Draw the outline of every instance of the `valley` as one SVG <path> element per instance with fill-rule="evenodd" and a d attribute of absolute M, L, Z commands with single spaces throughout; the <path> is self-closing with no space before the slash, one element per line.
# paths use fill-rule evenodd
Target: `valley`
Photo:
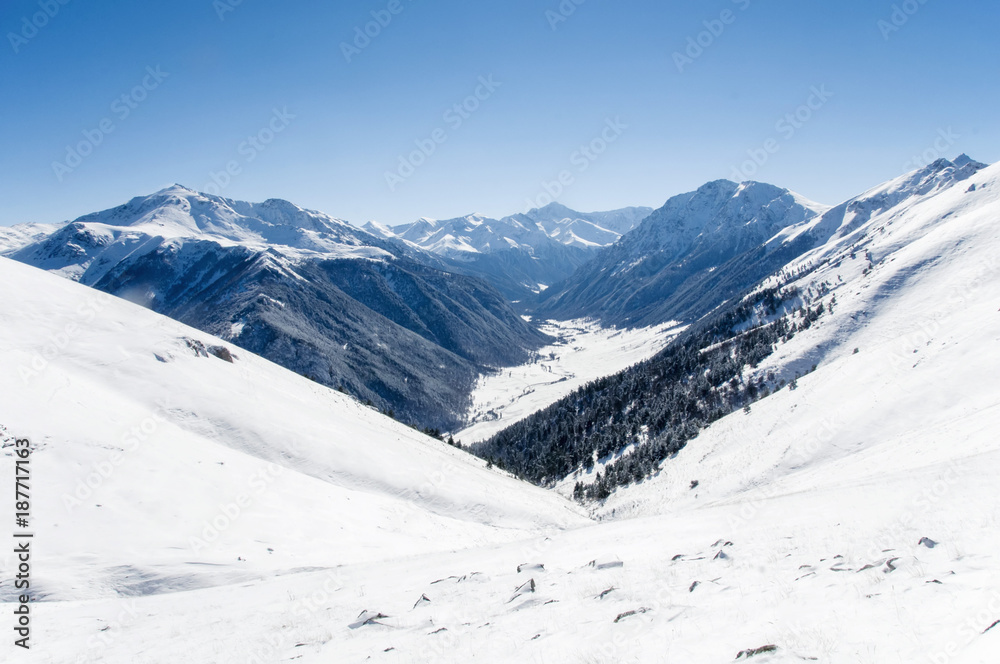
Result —
<path fill-rule="evenodd" d="M 13 475 L 15 437 L 32 444 L 32 657 L 41 662 L 288 662 L 590 661 L 781 662 L 992 661 L 1000 635 L 992 626 L 1000 617 L 996 476 L 1000 469 L 996 375 L 1000 170 L 968 162 L 938 162 L 782 229 L 767 241 L 799 252 L 779 269 L 703 317 L 645 327 L 604 328 L 594 320 L 520 321 L 550 341 L 528 351 L 528 362 L 485 372 L 470 395 L 472 425 L 454 435 L 486 459 L 422 434 L 349 396 L 245 350 L 230 322 L 220 337 L 79 283 L 101 262 L 50 264 L 51 272 L 1 257 L 0 361 L 11 378 L 0 387 L 0 474 Z M 609 454 L 542 481 L 496 456 L 511 448 L 531 467 L 540 443 L 563 468 L 570 449 L 612 442 Z M 709 419 L 666 417 L 654 432 L 651 403 L 682 384 L 713 410 Z M 664 435 L 682 441 L 637 478 L 628 462 L 658 449 Z M 272 268 L 295 280 L 316 281 L 309 263 L 280 261 Z M 664 389 L 654 379 L 660 366 L 690 372 Z M 754 364 L 732 365 L 738 347 L 758 353 Z M 574 489 L 601 483 L 607 493 L 595 500 Z M 709 372 L 685 361 L 712 357 Z M 0 599 L 7 605 L 18 598 L 4 585 Z M 9 571 L 16 555 L 0 556 Z"/>
<path fill-rule="evenodd" d="M 7 0 L 0 187 L 0 664 L 999 664 L 1000 653 L 1000 137 L 997 119 L 1000 3 L 981 0 L 807 3 L 723 0 L 717 5 L 653 2 L 320 2 Z M 127 126 L 105 122 L 120 102 L 129 100 Z"/>
<path fill-rule="evenodd" d="M 472 394 L 473 407 L 465 417 L 466 426 L 452 435 L 463 444 L 480 442 L 525 417 L 547 406 L 591 381 L 613 374 L 654 355 L 669 343 L 681 330 L 681 326 L 670 323 L 643 329 L 624 329 L 604 328 L 591 320 L 549 321 L 541 325 L 541 331 L 557 340 L 555 344 L 538 349 L 529 364 L 506 368 L 480 378 Z"/>

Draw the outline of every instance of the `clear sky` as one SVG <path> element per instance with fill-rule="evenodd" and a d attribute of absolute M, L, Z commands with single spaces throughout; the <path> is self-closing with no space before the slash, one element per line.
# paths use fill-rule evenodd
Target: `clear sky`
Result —
<path fill-rule="evenodd" d="M 989 0 L 813 0 L 713 0 L 705 3 L 650 0 L 369 0 L 354 1 L 176 0 L 166 1 L 4 0 L 0 14 L 0 146 L 0 224 L 64 221 L 176 183 L 242 200 L 281 198 L 358 223 L 373 219 L 396 225 L 422 216 L 446 218 L 477 212 L 499 217 L 548 200 L 545 184 L 564 205 L 588 212 L 634 205 L 660 206 L 670 196 L 739 172 L 832 205 L 915 166 L 913 159 L 967 153 L 986 163 L 1000 159 L 1000 32 L 1000 2 Z"/>

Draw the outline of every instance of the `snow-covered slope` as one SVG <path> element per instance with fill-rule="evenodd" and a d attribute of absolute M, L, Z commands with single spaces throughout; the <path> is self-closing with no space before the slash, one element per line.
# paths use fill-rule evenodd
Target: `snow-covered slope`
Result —
<path fill-rule="evenodd" d="M 97 283 L 126 256 L 133 260 L 146 253 L 164 249 L 176 251 L 187 241 L 213 242 L 224 247 L 238 245 L 257 251 L 276 250 L 290 263 L 302 258 L 342 258 L 391 259 L 392 255 L 371 236 L 343 221 L 318 212 L 303 209 L 286 201 L 274 199 L 255 204 L 195 192 L 180 185 L 174 185 L 151 195 L 138 197 L 121 206 L 81 217 L 62 227 L 55 227 L 44 242 L 22 243 L 10 255 L 16 259 L 73 278 L 89 285 Z"/>
<path fill-rule="evenodd" d="M 39 549 L 32 588 L 35 598 L 46 601 L 141 596 L 233 582 L 305 569 L 384 559 L 403 551 L 414 554 L 506 540 L 547 527 L 577 524 L 583 520 L 564 499 L 484 469 L 484 463 L 381 415 L 355 401 L 224 342 L 129 303 L 7 259 L 0 259 L 0 361 L 5 379 L 0 388 L 0 422 L 9 436 L 31 437 L 32 526 Z M 13 477 L 13 447 L 4 436 L 3 477 Z M 15 596 L 11 585 L 0 588 L 4 602 Z"/>
<path fill-rule="evenodd" d="M 822 302 L 831 310 L 744 377 L 748 379 L 772 372 L 792 378 L 816 365 L 818 370 L 801 377 L 794 392 L 787 388 L 709 428 L 673 460 L 663 464 L 661 474 L 644 485 L 620 492 L 608 502 L 608 511 L 646 514 L 710 502 L 717 496 L 792 493 L 810 486 L 842 483 L 846 476 L 873 481 L 882 473 L 902 475 L 952 459 L 991 451 L 999 441 L 992 432 L 1000 425 L 1000 386 L 995 379 L 1000 364 L 1000 163 L 942 186 L 918 192 L 799 258 L 761 287 L 787 283 L 796 285 L 811 304 Z M 690 482 L 709 475 L 715 478 L 690 491 Z"/>

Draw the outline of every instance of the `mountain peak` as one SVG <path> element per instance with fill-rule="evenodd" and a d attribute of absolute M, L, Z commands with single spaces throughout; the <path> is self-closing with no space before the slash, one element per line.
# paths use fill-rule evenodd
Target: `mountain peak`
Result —
<path fill-rule="evenodd" d="M 300 214 L 308 211 L 287 200 L 278 198 L 269 198 L 258 205 L 264 208 L 281 212 L 287 214 Z"/>
<path fill-rule="evenodd" d="M 389 227 L 381 223 L 374 220 L 370 220 L 364 224 L 361 229 L 371 234 L 384 239 L 395 237 L 395 235 Z"/>
<path fill-rule="evenodd" d="M 960 169 L 970 165 L 977 170 L 988 167 L 988 164 L 976 161 L 963 152 L 962 154 L 955 158 L 952 163 L 956 167 Z"/>
<path fill-rule="evenodd" d="M 789 191 L 788 189 L 768 183 L 750 180 L 740 183 L 736 188 L 734 195 L 741 195 L 747 193 L 759 193 L 771 196 L 779 196 Z"/>
<path fill-rule="evenodd" d="M 952 160 L 942 157 L 923 167 L 913 172 L 919 177 L 938 174 L 948 169 L 953 169 L 961 173 L 966 173 L 969 175 L 988 166 L 988 165 L 975 160 L 964 153 Z"/>
<path fill-rule="evenodd" d="M 531 212 L 541 212 L 561 214 L 576 214 L 576 211 L 573 210 L 558 202 L 553 202 L 539 208 L 534 208 Z"/>
<path fill-rule="evenodd" d="M 956 165 L 946 158 L 941 157 L 922 169 L 925 172 L 937 172 L 949 167 L 953 167 Z"/>
<path fill-rule="evenodd" d="M 940 158 L 925 166 L 909 172 L 862 195 L 867 198 L 877 194 L 889 194 L 895 205 L 905 197 L 913 195 L 925 195 L 935 190 L 969 178 L 987 166 L 970 158 L 965 153 L 951 161 L 946 158 Z"/>
<path fill-rule="evenodd" d="M 738 187 L 738 183 L 728 179 L 723 178 L 707 182 L 698 189 L 725 188 L 734 188 Z M 747 181 L 746 184 L 752 184 L 756 181 Z"/>
<path fill-rule="evenodd" d="M 150 195 L 151 196 L 174 195 L 185 195 L 198 194 L 198 192 L 190 188 L 178 183 L 174 183 L 174 184 L 166 186 Z"/>

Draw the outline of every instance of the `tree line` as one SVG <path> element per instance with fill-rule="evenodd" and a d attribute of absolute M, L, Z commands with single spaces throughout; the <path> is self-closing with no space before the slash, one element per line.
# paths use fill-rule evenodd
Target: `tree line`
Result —
<path fill-rule="evenodd" d="M 659 354 L 616 375 L 590 382 L 569 396 L 515 424 L 471 449 L 474 453 L 521 478 L 547 487 L 577 471 L 592 471 L 598 459 L 606 464 L 593 483 L 575 485 L 574 496 L 579 500 L 604 500 L 617 488 L 643 480 L 656 472 L 662 462 L 678 452 L 707 425 L 774 392 L 787 384 L 772 374 L 753 377 L 751 370 L 801 330 L 809 328 L 827 309 L 821 301 L 816 307 L 796 303 L 807 297 L 794 287 L 775 287 L 755 292 L 688 330 Z"/>

